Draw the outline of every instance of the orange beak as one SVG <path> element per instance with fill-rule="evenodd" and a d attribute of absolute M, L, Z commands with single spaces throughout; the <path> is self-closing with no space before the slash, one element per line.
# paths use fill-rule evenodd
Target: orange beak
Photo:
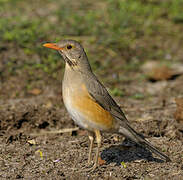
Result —
<path fill-rule="evenodd" d="M 45 47 L 50 48 L 56 50 L 63 50 L 65 48 L 61 48 L 55 43 L 46 43 L 42 45 Z"/>

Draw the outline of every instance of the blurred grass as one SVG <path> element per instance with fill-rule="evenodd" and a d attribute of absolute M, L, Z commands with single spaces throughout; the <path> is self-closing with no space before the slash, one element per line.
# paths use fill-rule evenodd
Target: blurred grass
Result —
<path fill-rule="evenodd" d="M 57 72 L 63 67 L 59 55 L 55 52 L 42 47 L 43 43 L 49 41 L 56 41 L 66 38 L 72 38 L 81 41 L 86 50 L 93 68 L 99 74 L 105 75 L 113 71 L 138 71 L 142 63 L 148 60 L 171 61 L 180 61 L 182 57 L 182 46 L 183 36 L 182 32 L 183 28 L 183 0 L 168 0 L 164 1 L 152 0 L 102 0 L 96 1 L 82 0 L 78 1 L 70 0 L 62 0 L 58 1 L 54 0 L 31 0 L 27 1 L 19 0 L 0 0 L 0 56 L 1 60 L 0 73 L 1 76 L 13 75 L 14 77 L 19 71 L 26 70 L 23 72 L 36 78 L 39 74 L 41 79 L 46 75 L 54 79 L 58 80 Z M 167 60 L 169 54 L 171 58 Z"/>

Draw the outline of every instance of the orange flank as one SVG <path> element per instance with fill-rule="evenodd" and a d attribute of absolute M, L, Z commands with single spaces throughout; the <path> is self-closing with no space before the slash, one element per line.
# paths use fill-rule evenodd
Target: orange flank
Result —
<path fill-rule="evenodd" d="M 81 112 L 82 112 L 85 117 L 86 115 L 86 118 L 87 120 L 93 122 L 91 123 L 96 123 L 96 127 L 98 125 L 102 127 L 106 130 L 113 128 L 113 123 L 114 119 L 109 112 L 104 109 L 91 97 L 86 88 L 85 85 L 82 85 L 82 91 L 79 97 L 78 95 L 74 97 L 73 105 Z"/>

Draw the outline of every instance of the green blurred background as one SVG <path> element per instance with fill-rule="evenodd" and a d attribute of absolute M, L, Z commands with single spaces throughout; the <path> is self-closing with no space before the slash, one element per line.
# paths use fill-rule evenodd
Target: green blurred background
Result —
<path fill-rule="evenodd" d="M 141 66 L 148 61 L 158 61 L 169 66 L 173 63 L 182 61 L 183 57 L 183 0 L 91 0 L 26 0 L 0 0 L 0 71 L 1 89 L 0 98 L 11 96 L 16 97 L 23 96 L 27 93 L 22 94 L 22 89 L 26 91 L 36 87 L 41 87 L 47 84 L 58 84 L 62 78 L 63 68 L 64 66 L 58 53 L 54 51 L 41 47 L 44 42 L 53 42 L 68 38 L 77 40 L 81 42 L 85 48 L 94 71 L 102 80 L 110 85 L 119 84 L 122 82 L 141 81 L 146 78 L 141 73 Z M 112 91 L 113 95 L 122 96 L 124 93 L 115 88 Z M 6 95 L 13 87 L 15 92 L 14 95 Z M 20 88 L 16 88 L 19 84 Z"/>

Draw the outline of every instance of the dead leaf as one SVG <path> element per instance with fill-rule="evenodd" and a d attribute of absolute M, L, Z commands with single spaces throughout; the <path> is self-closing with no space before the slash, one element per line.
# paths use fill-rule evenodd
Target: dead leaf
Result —
<path fill-rule="evenodd" d="M 125 162 L 122 161 L 121 164 L 125 169 L 127 167 L 125 163 Z"/>
<path fill-rule="evenodd" d="M 100 156 L 98 159 L 98 161 L 99 165 L 103 165 L 106 164 L 106 161 L 102 159 L 101 158 Z"/>
<path fill-rule="evenodd" d="M 173 68 L 168 67 L 167 65 L 161 64 L 158 62 L 153 61 L 149 61 L 143 65 L 142 68 L 142 69 L 149 79 L 153 81 L 167 80 L 177 76 L 180 75 L 180 72 Z"/>
<path fill-rule="evenodd" d="M 51 101 L 49 101 L 43 106 L 46 107 L 48 109 L 52 107 L 53 105 Z"/>
<path fill-rule="evenodd" d="M 31 140 L 26 141 L 31 145 L 36 145 L 36 141 L 33 139 Z"/>
<path fill-rule="evenodd" d="M 36 151 L 35 150 L 35 154 L 36 156 L 41 158 L 42 160 L 43 158 L 43 153 L 40 149 Z"/>
<path fill-rule="evenodd" d="M 151 72 L 149 72 L 149 78 L 153 79 L 154 80 L 158 80 L 156 81 L 161 80 L 165 80 L 170 79 L 173 75 L 173 71 L 169 68 L 165 66 L 160 66 L 162 67 L 157 67 L 153 68 Z"/>
<path fill-rule="evenodd" d="M 35 88 L 27 92 L 33 95 L 37 95 L 41 94 L 42 90 L 37 88 Z"/>

